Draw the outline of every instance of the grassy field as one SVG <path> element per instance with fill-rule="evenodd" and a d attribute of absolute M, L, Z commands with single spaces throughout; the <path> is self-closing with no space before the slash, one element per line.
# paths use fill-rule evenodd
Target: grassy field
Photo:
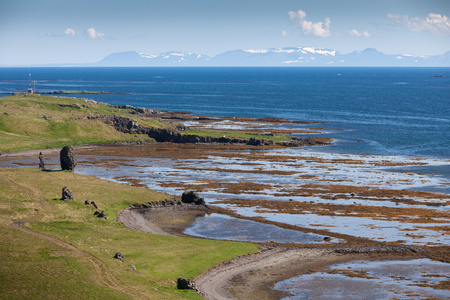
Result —
<path fill-rule="evenodd" d="M 184 299 L 201 299 L 194 291 L 181 291 L 176 289 L 176 277 L 194 278 L 207 270 L 214 265 L 240 255 L 247 254 L 258 250 L 258 246 L 252 244 L 154 235 L 133 231 L 114 221 L 119 210 L 135 203 L 160 200 L 169 196 L 146 189 L 118 184 L 87 176 L 64 171 L 58 172 L 48 172 L 35 169 L 16 169 L 2 168 L 0 172 L 0 250 L 0 298 L 5 299 Z M 95 208 L 83 204 L 85 200 L 93 200 L 108 214 L 108 220 L 98 218 L 93 215 Z M 65 202 L 60 200 L 61 190 L 65 185 L 74 192 L 74 202 Z M 122 263 L 112 257 L 119 251 L 124 254 L 126 262 Z M 135 266 L 140 273 L 131 270 L 130 264 Z M 24 222 L 22 226 L 16 222 Z"/>
<path fill-rule="evenodd" d="M 156 119 L 141 118 L 129 109 L 123 109 L 87 102 L 82 99 L 36 95 L 17 94 L 9 97 L 0 97 L 0 152 L 7 152 L 36 149 L 59 148 L 68 145 L 79 145 L 118 142 L 150 142 L 155 141 L 147 135 L 141 134 L 129 134 L 120 132 L 100 120 L 87 117 L 102 115 L 116 115 L 134 119 L 138 125 L 153 128 L 176 130 L 176 125 L 168 122 L 162 122 Z M 191 129 L 181 133 L 189 135 L 208 136 L 216 138 L 224 137 L 239 139 L 247 141 L 251 138 L 270 140 L 276 142 L 286 141 L 291 138 L 286 135 L 274 135 L 257 132 L 249 132 L 218 130 Z"/>
<path fill-rule="evenodd" d="M 147 127 L 164 128 L 176 128 L 171 124 L 149 119 L 140 119 L 129 110 L 88 103 L 81 99 L 20 94 L 12 96 L 0 98 L 0 152 L 61 147 L 68 145 L 92 144 L 122 141 L 134 142 L 139 141 L 154 141 L 146 135 L 134 135 L 118 132 L 111 126 L 107 125 L 99 120 L 86 118 L 93 115 L 118 115 L 136 119 L 137 123 Z"/>

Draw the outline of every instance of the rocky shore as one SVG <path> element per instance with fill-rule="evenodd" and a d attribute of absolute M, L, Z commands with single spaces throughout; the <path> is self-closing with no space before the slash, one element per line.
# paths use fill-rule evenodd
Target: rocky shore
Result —
<path fill-rule="evenodd" d="M 288 296 L 288 293 L 271 289 L 270 286 L 277 282 L 305 272 L 311 269 L 320 269 L 332 264 L 340 263 L 360 259 L 392 259 L 399 256 L 403 259 L 423 256 L 425 251 L 418 247 L 385 245 L 376 245 L 316 248 L 312 247 L 303 248 L 299 247 L 271 247 L 263 246 L 261 251 L 257 253 L 239 257 L 214 267 L 195 279 L 195 288 L 202 297 L 209 300 L 234 299 L 277 299 Z M 136 204 L 120 212 L 117 222 L 121 222 L 128 228 L 153 234 L 172 235 L 179 235 L 182 227 L 189 226 L 199 214 L 204 214 L 209 208 L 202 205 L 183 204 L 180 200 L 170 199 L 159 203 L 152 203 Z M 178 231 L 170 227 L 171 219 L 179 221 L 181 216 L 189 216 L 193 218 L 186 218 L 186 224 L 177 226 Z"/>

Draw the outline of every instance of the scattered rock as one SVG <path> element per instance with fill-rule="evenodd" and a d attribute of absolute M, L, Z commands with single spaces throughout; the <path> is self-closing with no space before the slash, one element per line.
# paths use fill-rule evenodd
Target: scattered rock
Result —
<path fill-rule="evenodd" d="M 105 218 L 103 219 L 107 220 L 107 217 L 105 213 L 103 212 L 105 211 L 98 212 L 100 211 L 96 211 L 95 210 L 94 215 L 100 218 Z"/>
<path fill-rule="evenodd" d="M 98 209 L 98 205 L 94 202 L 96 201 L 91 201 L 91 203 L 89 204 L 91 204 L 97 209 Z"/>
<path fill-rule="evenodd" d="M 60 152 L 60 162 L 62 170 L 70 170 L 73 172 L 77 163 L 74 152 L 73 147 L 69 146 L 65 146 Z"/>
<path fill-rule="evenodd" d="M 177 281 L 177 287 L 178 289 L 197 290 L 195 281 L 190 279 L 182 278 L 178 278 Z"/>
<path fill-rule="evenodd" d="M 39 169 L 42 170 L 46 170 L 44 159 L 41 151 L 39 154 L 39 161 L 40 159 L 39 165 Z"/>
<path fill-rule="evenodd" d="M 84 204 L 85 202 L 85 205 L 90 205 L 91 204 L 89 200 L 85 200 Z"/>
<path fill-rule="evenodd" d="M 187 191 L 189 192 L 184 192 L 182 195 L 182 199 L 180 200 L 184 203 L 192 203 L 198 205 L 205 205 L 205 202 L 203 198 L 199 197 L 199 196 L 196 192 L 192 191 Z"/>
<path fill-rule="evenodd" d="M 331 238 L 329 237 L 324 237 L 324 239 L 323 240 L 327 242 L 331 241 Z"/>
<path fill-rule="evenodd" d="M 114 258 L 115 258 L 121 261 L 122 262 L 124 262 L 124 256 L 121 252 L 117 252 L 114 256 Z"/>
<path fill-rule="evenodd" d="M 73 192 L 66 187 L 65 186 L 62 190 L 62 196 L 61 200 L 68 201 L 72 201 L 74 199 L 73 196 Z"/>

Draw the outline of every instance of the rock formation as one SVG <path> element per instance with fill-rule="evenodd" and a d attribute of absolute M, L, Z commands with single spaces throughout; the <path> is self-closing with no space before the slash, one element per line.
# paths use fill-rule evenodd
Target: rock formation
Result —
<path fill-rule="evenodd" d="M 199 196 L 196 192 L 192 191 L 186 191 L 188 192 L 184 192 L 182 195 L 181 201 L 184 203 L 192 203 L 198 205 L 205 205 L 205 202 L 203 198 L 199 197 Z"/>
<path fill-rule="evenodd" d="M 106 220 L 108 219 L 105 213 L 103 212 L 105 211 L 98 212 L 100 211 L 96 211 L 95 210 L 94 215 L 100 218 L 104 218 Z"/>
<path fill-rule="evenodd" d="M 73 147 L 69 146 L 65 146 L 60 152 L 60 162 L 62 170 L 70 170 L 73 172 L 77 163 L 74 152 Z"/>
<path fill-rule="evenodd" d="M 74 199 L 73 196 L 73 192 L 66 187 L 65 186 L 62 190 L 62 196 L 61 200 L 68 201 L 72 201 Z"/>
<path fill-rule="evenodd" d="M 178 278 L 177 281 L 177 288 L 180 289 L 197 290 L 195 281 L 190 279 L 182 278 Z"/>
<path fill-rule="evenodd" d="M 39 165 L 39 169 L 44 170 L 46 170 L 44 159 L 41 151 L 39 154 L 39 161 L 40 159 Z"/>
<path fill-rule="evenodd" d="M 124 262 L 124 256 L 121 252 L 117 252 L 114 256 L 114 258 L 115 258 L 121 261 L 122 262 Z"/>

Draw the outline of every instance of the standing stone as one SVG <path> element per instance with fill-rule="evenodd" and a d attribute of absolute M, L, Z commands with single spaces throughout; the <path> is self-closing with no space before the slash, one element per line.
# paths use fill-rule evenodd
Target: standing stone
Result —
<path fill-rule="evenodd" d="M 39 154 L 39 161 L 40 159 L 39 165 L 39 169 L 42 170 L 46 170 L 44 159 L 41 151 Z"/>
<path fill-rule="evenodd" d="M 74 152 L 73 147 L 69 146 L 65 146 L 60 152 L 60 162 L 62 170 L 70 170 L 73 172 L 77 163 Z"/>
<path fill-rule="evenodd" d="M 73 192 L 66 187 L 65 186 L 62 190 L 62 196 L 61 200 L 68 201 L 74 200 L 73 199 Z"/>

